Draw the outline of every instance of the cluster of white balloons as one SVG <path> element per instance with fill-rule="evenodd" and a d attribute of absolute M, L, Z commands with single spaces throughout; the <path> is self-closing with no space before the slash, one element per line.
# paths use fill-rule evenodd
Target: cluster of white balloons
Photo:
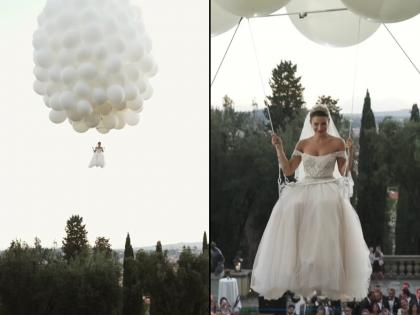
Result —
<path fill-rule="evenodd" d="M 211 27 L 212 36 L 218 35 L 232 28 L 238 21 L 240 17 L 249 17 L 267 15 L 285 7 L 293 24 L 304 36 L 313 41 L 325 45 L 343 47 L 354 45 L 363 41 L 376 32 L 381 23 L 388 23 L 399 22 L 410 18 L 420 13 L 420 0 L 414 0 L 289 0 L 212 0 Z M 304 13 L 312 11 L 335 9 L 346 8 L 342 11 L 309 14 L 304 17 Z"/>
<path fill-rule="evenodd" d="M 34 59 L 35 65 L 34 72 L 36 79 L 34 86 L 35 92 L 43 96 L 46 106 L 51 109 L 49 115 L 50 120 L 55 123 L 63 123 L 67 118 L 76 132 L 84 132 L 91 128 L 95 128 L 101 133 L 106 133 L 113 129 L 120 129 L 127 125 L 136 125 L 139 121 L 139 114 L 143 108 L 143 101 L 149 99 L 153 91 L 148 79 L 156 74 L 157 66 L 151 54 L 152 45 L 150 37 L 146 34 L 140 10 L 137 6 L 130 5 L 130 0 L 47 0 L 46 6 L 38 18 L 38 28 L 33 35 Z"/>

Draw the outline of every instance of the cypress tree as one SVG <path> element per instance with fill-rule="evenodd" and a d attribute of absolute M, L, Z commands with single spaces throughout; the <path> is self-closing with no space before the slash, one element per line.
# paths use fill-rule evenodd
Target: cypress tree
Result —
<path fill-rule="evenodd" d="M 134 252 L 132 247 L 130 237 L 128 232 L 127 234 L 124 253 L 123 272 L 123 306 L 122 315 L 135 315 L 142 314 L 143 310 L 142 303 L 142 295 L 140 291 L 140 287 L 137 280 L 135 269 Z"/>
<path fill-rule="evenodd" d="M 358 175 L 358 185 L 357 208 L 366 242 L 371 246 L 383 245 L 382 242 L 385 220 L 385 206 L 386 188 L 378 171 L 378 159 L 375 147 L 377 143 L 378 137 L 376 130 L 375 118 L 371 107 L 371 103 L 369 91 L 367 91 L 364 101 L 359 142 L 360 147 L 359 152 Z"/>
<path fill-rule="evenodd" d="M 416 122 L 420 122 L 420 118 L 419 109 L 417 105 L 418 104 L 413 104 L 410 117 L 410 121 Z"/>

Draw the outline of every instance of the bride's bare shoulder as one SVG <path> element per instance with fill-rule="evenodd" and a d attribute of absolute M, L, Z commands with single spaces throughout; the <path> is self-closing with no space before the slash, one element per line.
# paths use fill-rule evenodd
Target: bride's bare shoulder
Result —
<path fill-rule="evenodd" d="M 338 151 L 341 151 L 345 149 L 345 143 L 344 139 L 343 139 L 340 137 L 331 136 L 332 141 L 334 145 L 335 146 L 336 146 Z"/>

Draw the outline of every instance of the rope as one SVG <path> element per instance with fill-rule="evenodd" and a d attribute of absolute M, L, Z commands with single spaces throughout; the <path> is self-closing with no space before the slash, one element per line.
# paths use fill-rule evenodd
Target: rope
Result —
<path fill-rule="evenodd" d="M 267 109 L 268 116 L 271 128 L 272 134 L 274 134 L 275 133 L 272 121 L 269 107 L 267 102 L 265 101 L 267 98 L 265 91 L 262 77 L 260 64 L 259 61 L 257 52 L 250 21 L 251 20 L 247 19 L 248 21 L 249 29 L 251 37 L 252 44 L 258 70 L 260 81 L 261 87 L 264 97 L 264 104 Z M 279 193 L 279 197 L 280 197 L 282 189 L 284 188 L 281 183 L 281 168 L 279 164 L 279 173 L 277 181 Z M 286 184 L 288 183 L 288 179 L 285 175 L 285 180 Z"/>
<path fill-rule="evenodd" d="M 355 54 L 355 62 L 353 78 L 353 89 L 352 94 L 351 111 L 351 115 L 353 115 L 354 108 L 355 90 L 358 66 L 358 65 L 359 45 L 356 45 Z M 361 17 L 359 17 L 358 29 L 357 34 L 357 42 L 359 42 L 360 36 L 361 21 Z M 352 136 L 351 135 L 352 125 L 352 119 L 350 119 L 349 129 L 349 133 L 348 137 Z"/>
<path fill-rule="evenodd" d="M 242 20 L 243 19 L 242 17 L 240 18 L 234 33 L 230 41 L 222 59 L 215 74 L 211 83 L 211 87 L 212 86 L 217 76 L 220 69 L 227 54 L 229 50 L 235 36 Z"/>
<path fill-rule="evenodd" d="M 254 54 L 256 61 L 258 72 L 260 80 L 261 88 L 264 96 L 264 100 L 268 98 L 267 97 L 264 86 L 262 77 L 260 64 L 259 61 L 257 52 L 254 38 L 251 26 L 249 19 L 247 19 L 250 33 L 251 40 L 253 48 Z M 269 108 L 266 102 L 264 102 L 264 103 L 267 108 L 268 115 L 272 132 L 274 133 L 275 132 L 274 129 L 270 113 Z"/>
<path fill-rule="evenodd" d="M 385 28 L 396 43 L 405 55 L 412 65 L 417 72 L 418 73 L 420 74 L 420 71 L 411 59 L 403 48 L 395 37 L 384 23 L 381 24 L 385 27 Z"/>

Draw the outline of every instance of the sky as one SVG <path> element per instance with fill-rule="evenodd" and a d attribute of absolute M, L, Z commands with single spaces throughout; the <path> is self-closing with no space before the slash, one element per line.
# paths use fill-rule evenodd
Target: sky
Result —
<path fill-rule="evenodd" d="M 304 99 L 308 108 L 312 107 L 319 95 L 329 95 L 339 100 L 338 105 L 342 108 L 344 113 L 361 113 L 366 90 L 369 89 L 373 111 L 391 111 L 403 109 L 411 109 L 411 105 L 420 101 L 420 75 L 411 64 L 386 30 L 382 24 L 374 34 L 358 45 L 342 48 L 320 45 L 309 40 L 296 29 L 288 16 L 253 18 L 249 20 L 255 43 L 257 58 L 260 64 L 258 69 L 253 47 L 248 20 L 243 20 L 211 89 L 211 106 L 221 106 L 223 96 L 227 95 L 232 98 L 238 110 L 250 110 L 253 98 L 258 103 L 259 109 L 263 107 L 264 94 L 270 94 L 269 81 L 272 69 L 283 60 L 289 60 L 297 65 L 297 75 L 302 77 L 301 81 L 304 88 Z M 387 26 L 416 65 L 420 68 L 420 46 L 417 36 L 420 25 L 420 15 L 403 22 L 388 24 Z M 211 38 L 211 78 L 213 79 L 234 32 L 234 28 L 229 31 Z M 275 13 L 287 13 L 284 8 Z M 259 76 L 259 68 L 262 76 L 263 88 Z M 329 14 L 342 14 L 338 12 Z"/>
<path fill-rule="evenodd" d="M 139 125 L 101 135 L 94 129 L 82 134 L 75 132 L 67 122 L 58 125 L 50 122 L 48 116 L 49 109 L 45 106 L 41 97 L 33 91 L 33 58 L 32 35 L 37 27 L 37 17 L 45 5 L 45 0 L 0 1 L 0 93 L 2 116 L 0 127 L 1 150 L 0 159 L 0 249 L 7 248 L 12 240 L 19 239 L 31 244 L 37 236 L 44 247 L 60 246 L 65 233 L 66 221 L 74 214 L 82 216 L 88 232 L 89 243 L 93 245 L 97 236 L 108 237 L 113 248 L 123 248 L 128 231 L 133 246 L 146 246 L 155 244 L 159 240 L 164 244 L 201 241 L 205 230 L 208 234 L 209 188 L 208 159 L 209 155 L 208 102 L 209 97 L 208 82 L 209 73 L 208 4 L 203 1 L 189 0 L 172 1 L 160 0 L 137 0 L 143 14 L 146 30 L 154 42 L 152 53 L 159 67 L 158 74 L 150 81 L 155 93 L 144 105 Z M 106 168 L 87 168 L 92 155 L 92 148 L 100 140 L 105 150 Z"/>

